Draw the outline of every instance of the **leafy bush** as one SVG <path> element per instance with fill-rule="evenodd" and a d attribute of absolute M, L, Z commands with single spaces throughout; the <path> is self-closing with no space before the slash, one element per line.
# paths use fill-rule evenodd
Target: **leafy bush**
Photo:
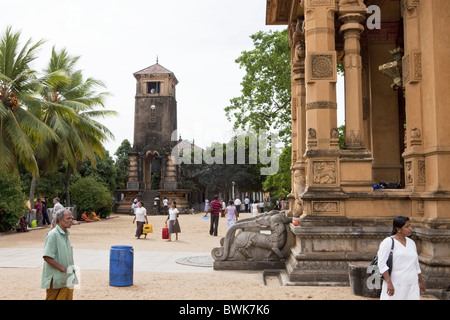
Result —
<path fill-rule="evenodd" d="M 21 183 L 18 177 L 8 174 L 0 172 L 0 232 L 8 231 L 14 228 L 24 214 L 26 206 L 25 205 L 26 198 L 20 187 Z"/>
<path fill-rule="evenodd" d="M 102 218 L 109 216 L 112 211 L 112 202 L 113 198 L 107 187 L 100 182 L 91 177 L 82 177 L 71 183 L 70 190 L 72 203 L 76 205 L 77 210 L 80 214 L 85 211 L 89 215 L 93 211 Z"/>

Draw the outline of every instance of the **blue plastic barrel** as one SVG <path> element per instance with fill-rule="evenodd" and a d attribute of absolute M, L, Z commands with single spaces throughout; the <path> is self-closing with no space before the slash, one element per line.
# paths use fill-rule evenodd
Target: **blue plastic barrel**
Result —
<path fill-rule="evenodd" d="M 133 285 L 133 273 L 134 255 L 134 251 L 132 246 L 112 246 L 110 250 L 110 276 L 109 285 L 117 287 L 124 287 Z"/>

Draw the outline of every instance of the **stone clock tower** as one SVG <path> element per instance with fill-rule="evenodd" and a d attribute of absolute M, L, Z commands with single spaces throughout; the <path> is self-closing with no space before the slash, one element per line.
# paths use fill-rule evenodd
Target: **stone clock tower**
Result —
<path fill-rule="evenodd" d="M 174 73 L 166 69 L 157 62 L 156 64 L 137 72 L 133 74 L 136 80 L 134 139 L 133 151 L 129 154 L 130 158 L 129 178 L 126 191 L 123 192 L 125 196 L 121 203 L 121 207 L 131 206 L 133 199 L 137 197 L 144 201 L 148 212 L 151 207 L 154 212 L 153 199 L 158 196 L 161 200 L 165 197 L 170 200 L 176 200 L 180 212 L 188 202 L 185 194 L 186 190 L 181 190 L 179 167 L 174 164 L 170 156 L 173 148 L 177 145 L 177 112 L 176 89 L 178 81 Z"/>

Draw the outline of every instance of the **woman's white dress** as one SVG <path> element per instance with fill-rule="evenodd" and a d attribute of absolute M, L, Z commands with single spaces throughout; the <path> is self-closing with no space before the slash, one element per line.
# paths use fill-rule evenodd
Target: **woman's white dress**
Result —
<path fill-rule="evenodd" d="M 254 217 L 258 216 L 258 205 L 257 203 L 253 203 L 251 206 L 251 208 L 252 216 Z"/>
<path fill-rule="evenodd" d="M 417 249 L 414 241 L 406 237 L 406 247 L 394 238 L 393 263 L 390 277 L 395 290 L 393 296 L 388 296 L 387 291 L 387 285 L 385 281 L 383 281 L 382 290 L 380 300 L 420 300 L 420 289 L 418 283 L 418 276 L 421 272 L 418 259 Z M 386 264 L 392 245 L 392 238 L 388 237 L 381 242 L 378 253 L 378 267 L 381 274 L 382 274 L 389 269 Z"/>

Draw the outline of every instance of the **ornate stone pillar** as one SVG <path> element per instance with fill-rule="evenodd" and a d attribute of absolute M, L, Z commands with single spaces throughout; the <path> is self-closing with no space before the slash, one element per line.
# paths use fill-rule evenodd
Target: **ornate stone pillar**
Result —
<path fill-rule="evenodd" d="M 361 46 L 360 42 L 361 34 L 365 29 L 363 24 L 367 9 L 363 2 L 359 2 L 339 1 L 339 20 L 342 24 L 339 32 L 343 34 L 344 42 L 344 55 L 345 85 L 345 117 L 346 123 L 345 150 L 341 151 L 340 168 L 341 177 L 340 184 L 344 191 L 350 192 L 355 191 L 371 191 L 371 187 L 373 183 L 372 172 L 372 157 L 370 152 L 366 149 L 364 139 L 365 134 L 364 129 L 362 71 L 362 67 Z"/>
<path fill-rule="evenodd" d="M 305 42 L 303 26 L 304 19 L 298 19 L 295 23 L 291 24 L 290 33 L 290 39 L 292 62 L 292 130 L 292 157 L 291 178 L 292 190 L 290 195 L 288 196 L 289 200 L 290 214 L 294 217 L 300 217 L 303 212 L 302 200 L 300 196 L 305 191 L 306 173 L 306 162 L 304 156 L 306 149 L 306 120 L 305 99 L 306 95 L 305 78 Z"/>
<path fill-rule="evenodd" d="M 403 155 L 405 163 L 405 186 L 415 192 L 424 192 L 426 183 L 425 166 L 425 158 L 423 154 L 423 139 L 422 108 L 422 63 L 420 45 L 421 47 L 420 36 L 418 11 L 419 1 L 408 1 L 404 0 L 402 3 L 402 12 L 404 24 L 404 37 L 405 41 L 404 55 L 402 64 L 403 74 L 403 84 L 405 89 L 406 105 L 406 133 L 405 137 L 406 149 Z M 416 202 L 413 214 L 423 215 L 423 206 L 418 207 Z"/>
<path fill-rule="evenodd" d="M 363 110 L 362 85 L 362 64 L 360 38 L 361 33 L 365 30 L 362 24 L 365 20 L 366 7 L 364 6 L 344 6 L 339 8 L 339 21 L 343 23 L 340 30 L 344 37 L 344 44 L 345 92 L 346 101 L 345 110 L 346 127 L 345 146 L 346 149 L 364 149 Z"/>
<path fill-rule="evenodd" d="M 410 197 L 413 202 L 411 218 L 415 226 L 414 231 L 417 239 L 420 263 L 427 289 L 447 287 L 450 280 L 450 258 L 448 252 L 450 240 L 450 174 L 448 169 L 450 165 L 450 137 L 449 132 L 450 114 L 448 110 L 450 95 L 448 88 L 450 69 L 447 58 L 450 54 L 448 30 L 450 23 L 447 16 L 450 11 L 450 1 L 435 1 L 403 0 L 402 6 L 405 34 L 405 54 L 403 60 L 403 79 L 405 88 L 406 108 L 406 131 L 407 149 L 403 155 L 405 163 L 406 187 L 412 190 Z"/>
<path fill-rule="evenodd" d="M 305 71 L 306 95 L 306 128 L 307 132 L 306 157 L 307 170 L 306 179 L 306 191 L 303 195 L 303 200 L 307 199 L 309 203 L 305 204 L 304 213 L 313 214 L 312 206 L 313 202 L 311 197 L 317 197 L 315 191 L 336 191 L 339 187 L 338 171 L 339 151 L 337 131 L 337 103 L 336 94 L 337 72 L 337 60 L 335 48 L 335 23 L 336 1 L 332 0 L 304 0 L 306 57 Z"/>
<path fill-rule="evenodd" d="M 403 81 L 405 89 L 406 99 L 406 149 L 403 155 L 405 162 L 405 182 L 406 186 L 416 192 L 424 191 L 426 182 L 425 171 L 425 159 L 423 155 L 423 150 L 422 135 L 423 131 L 422 120 L 422 86 L 421 82 L 422 76 L 419 26 L 418 9 L 419 1 L 402 1 L 402 14 L 404 19 L 405 41 L 405 53 L 403 59 Z M 422 210 L 416 213 L 423 214 Z"/>

